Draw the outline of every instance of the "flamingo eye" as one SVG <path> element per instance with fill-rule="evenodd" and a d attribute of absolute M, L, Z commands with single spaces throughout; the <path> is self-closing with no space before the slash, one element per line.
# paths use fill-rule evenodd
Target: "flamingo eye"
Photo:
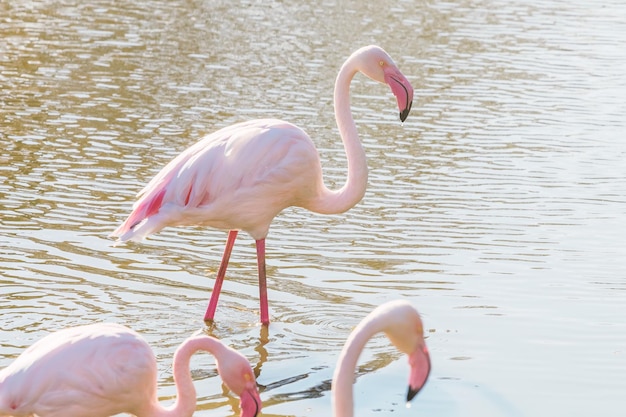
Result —
<path fill-rule="evenodd" d="M 385 62 L 381 60 L 379 63 L 379 64 L 382 68 L 385 64 Z"/>

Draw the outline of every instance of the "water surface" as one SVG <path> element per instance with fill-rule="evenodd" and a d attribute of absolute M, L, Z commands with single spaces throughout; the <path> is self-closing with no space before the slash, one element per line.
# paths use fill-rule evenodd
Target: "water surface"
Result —
<path fill-rule="evenodd" d="M 319 148 L 328 186 L 343 184 L 347 167 L 333 118 L 332 87 L 339 66 L 354 49 L 373 42 L 385 48 L 414 85 L 416 96 L 410 118 L 401 125 L 389 89 L 359 76 L 353 81 L 353 110 L 371 167 L 368 192 L 362 202 L 344 215 L 324 216 L 289 208 L 274 220 L 267 243 L 271 326 L 266 334 L 259 325 L 255 253 L 252 239 L 242 234 L 234 251 L 212 333 L 243 352 L 256 368 L 266 416 L 330 416 L 330 381 L 338 353 L 349 332 L 374 306 L 397 297 L 411 300 L 423 314 L 433 365 L 430 381 L 408 410 L 405 406 L 407 363 L 382 337 L 374 339 L 362 355 L 355 386 L 358 415 L 519 416 L 621 416 L 626 386 L 626 239 L 626 141 L 626 7 L 617 1 L 379 1 L 367 6 L 361 2 L 149 1 L 136 3 L 63 1 L 0 2 L 0 91 L 0 243 L 1 287 L 0 366 L 7 366 L 24 348 L 56 328 L 102 321 L 121 322 L 144 334 L 158 355 L 161 399 L 171 403 L 174 393 L 170 359 L 176 346 L 191 333 L 205 328 L 202 319 L 226 237 L 225 232 L 198 228 L 169 228 L 140 244 L 114 246 L 107 236 L 129 213 L 135 194 L 168 161 L 203 135 L 226 125 L 258 117 L 280 117 L 304 127 Z M 238 415 L 237 400 L 223 391 L 210 356 L 198 355 L 192 365 L 199 395 L 198 416 Z"/>

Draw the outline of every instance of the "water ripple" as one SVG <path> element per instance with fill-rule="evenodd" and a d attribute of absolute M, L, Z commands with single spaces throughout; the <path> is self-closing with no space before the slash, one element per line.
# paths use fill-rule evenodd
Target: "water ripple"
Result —
<path fill-rule="evenodd" d="M 186 336 L 197 331 L 212 334 L 241 350 L 253 362 L 268 415 L 330 415 L 328 394 L 336 357 L 350 331 L 374 306 L 392 298 L 407 297 L 418 306 L 425 320 L 434 373 L 419 400 L 426 413 L 442 415 L 542 415 L 555 410 L 597 414 L 604 403 L 612 413 L 623 390 L 625 322 L 617 312 L 624 302 L 624 228 L 626 184 L 624 135 L 626 53 L 623 44 L 626 11 L 620 2 L 546 1 L 454 1 L 417 4 L 411 1 L 297 3 L 241 1 L 123 3 L 100 0 L 84 3 L 67 0 L 0 4 L 0 105 L 0 251 L 2 310 L 0 365 L 7 365 L 20 351 L 53 329 L 99 321 L 118 321 L 139 330 L 154 347 L 159 363 L 160 395 L 165 402 L 174 400 L 171 353 Z M 170 228 L 140 244 L 114 246 L 107 236 L 129 211 L 135 195 L 163 165 L 205 133 L 253 117 L 282 117 L 306 128 L 319 148 L 327 186 L 338 187 L 345 182 L 346 162 L 333 118 L 332 89 L 338 65 L 354 48 L 376 42 L 388 50 L 415 86 L 415 100 L 409 120 L 400 125 L 391 92 L 360 75 L 353 81 L 352 105 L 370 169 L 369 186 L 363 201 L 344 215 L 322 216 L 292 207 L 275 218 L 266 244 L 271 322 L 269 333 L 258 326 L 258 294 L 254 242 L 243 234 L 235 246 L 214 326 L 207 328 L 201 321 L 226 239 L 225 233 L 201 228 Z M 378 336 L 363 354 L 356 387 L 362 405 L 359 414 L 406 413 L 396 380 L 406 362 Z M 220 386 L 211 357 L 199 354 L 192 367 L 200 397 L 198 415 L 238 415 L 237 401 Z M 502 381 L 502 371 L 517 377 Z"/>

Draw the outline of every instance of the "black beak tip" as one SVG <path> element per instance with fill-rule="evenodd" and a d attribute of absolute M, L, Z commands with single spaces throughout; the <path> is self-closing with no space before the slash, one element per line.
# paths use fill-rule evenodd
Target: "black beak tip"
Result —
<path fill-rule="evenodd" d="M 400 118 L 401 122 L 404 122 L 407 118 L 409 114 L 412 104 L 412 102 L 410 102 L 407 107 L 404 110 L 400 112 Z"/>
<path fill-rule="evenodd" d="M 420 390 L 419 388 L 417 389 L 413 389 L 409 387 L 409 389 L 407 395 L 407 402 L 409 402 L 417 395 Z"/>

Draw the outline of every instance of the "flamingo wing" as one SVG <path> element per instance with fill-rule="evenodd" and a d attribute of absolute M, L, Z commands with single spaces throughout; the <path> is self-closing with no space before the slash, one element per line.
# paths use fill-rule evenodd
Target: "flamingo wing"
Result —
<path fill-rule="evenodd" d="M 13 415 L 74 416 L 107 416 L 134 409 L 137 402 L 146 402 L 145 396 L 156 398 L 156 363 L 152 351 L 142 338 L 125 327 L 113 324 L 100 324 L 88 326 L 81 326 L 55 332 L 37 342 L 24 351 L 13 363 L 0 372 L 0 415 Z"/>
<path fill-rule="evenodd" d="M 205 137 L 180 154 L 160 171 L 139 194 L 139 198 L 127 220 L 111 235 L 124 240 L 139 240 L 169 225 L 206 225 L 228 230 L 245 230 L 256 239 L 264 237 L 271 221 L 282 209 L 291 205 L 297 205 L 317 192 L 318 183 L 321 179 L 321 167 L 316 149 L 308 136 L 299 128 L 286 122 L 272 119 L 264 119 L 241 123 L 225 128 Z"/>

